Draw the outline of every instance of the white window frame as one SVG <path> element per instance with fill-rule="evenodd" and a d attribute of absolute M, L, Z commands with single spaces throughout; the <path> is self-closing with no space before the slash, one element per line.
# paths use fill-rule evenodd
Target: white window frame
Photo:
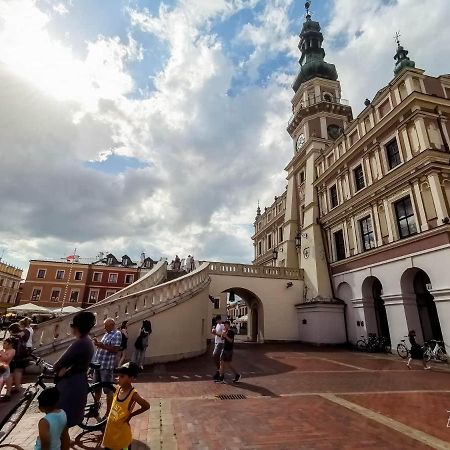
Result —
<path fill-rule="evenodd" d="M 88 303 L 96 303 L 98 301 L 99 297 L 100 289 L 96 288 L 90 289 L 89 292 L 88 299 Z M 96 293 L 96 296 L 94 300 L 91 300 L 92 293 Z"/>
<path fill-rule="evenodd" d="M 342 231 L 344 240 L 345 258 L 344 259 L 348 258 L 350 255 L 350 251 L 349 244 L 346 238 L 346 233 L 344 229 L 344 225 L 342 223 L 330 229 L 331 237 L 331 245 L 333 262 L 339 262 L 344 260 L 339 260 L 337 258 L 337 254 L 335 238 L 335 233 L 339 231 Z"/>
<path fill-rule="evenodd" d="M 82 281 L 83 279 L 83 275 L 84 275 L 83 271 L 75 271 L 74 276 L 74 280 L 77 281 Z M 81 278 L 78 280 L 76 279 L 76 275 L 77 273 L 81 273 Z"/>
<path fill-rule="evenodd" d="M 371 209 L 367 209 L 362 212 L 354 216 L 355 225 L 357 228 L 356 233 L 358 244 L 359 249 L 361 253 L 365 253 L 378 247 L 377 243 L 378 233 L 375 224 L 374 218 Z M 372 249 L 365 250 L 364 247 L 361 230 L 361 221 L 369 216 L 371 223 L 374 237 L 375 245 Z"/>
<path fill-rule="evenodd" d="M 108 283 L 117 283 L 118 281 L 118 273 L 109 273 L 108 276 Z M 115 281 L 111 281 L 111 276 L 112 276 L 114 275 L 116 276 L 116 280 Z"/>
<path fill-rule="evenodd" d="M 45 279 L 47 271 L 47 269 L 39 268 L 38 267 L 36 274 L 36 278 L 39 279 Z M 37 276 L 39 275 L 39 271 L 40 271 L 43 270 L 44 272 L 44 276 L 42 277 Z"/>
<path fill-rule="evenodd" d="M 329 205 L 328 211 L 330 211 L 336 208 L 341 204 L 339 196 L 339 191 L 337 181 L 336 179 L 336 182 L 327 187 L 327 191 L 328 207 Z M 337 203 L 334 207 L 332 204 L 331 199 L 331 189 L 334 185 L 336 187 L 337 199 Z"/>
<path fill-rule="evenodd" d="M 399 232 L 398 227 L 396 216 L 395 203 L 399 200 L 408 196 L 410 197 L 414 214 L 414 218 L 416 223 L 417 233 L 418 235 L 420 232 L 420 223 L 418 219 L 419 217 L 416 207 L 416 201 L 415 196 L 412 189 L 406 189 L 396 194 L 388 199 L 388 203 L 389 211 L 392 221 L 392 227 L 393 237 L 394 241 L 398 241 L 406 239 L 416 235 L 413 235 L 402 239 Z"/>
<path fill-rule="evenodd" d="M 92 281 L 95 282 L 101 282 L 102 280 L 103 272 L 94 272 L 92 277 Z M 100 276 L 99 280 L 95 280 L 95 276 L 96 274 L 100 274 Z"/>
<path fill-rule="evenodd" d="M 106 289 L 105 298 L 106 298 L 110 296 L 115 294 L 118 291 L 109 289 L 107 291 Z"/>
<path fill-rule="evenodd" d="M 65 269 L 58 269 L 57 271 L 56 269 L 55 278 L 57 280 L 64 280 L 65 276 Z M 60 272 L 64 273 L 63 274 L 62 278 L 58 278 L 58 273 Z"/>
<path fill-rule="evenodd" d="M 397 132 L 394 132 L 387 138 L 380 141 L 381 150 L 381 157 L 383 166 L 385 170 L 385 174 L 389 173 L 404 164 L 403 150 L 400 144 L 400 138 Z M 389 166 L 389 161 L 388 161 L 386 145 L 394 139 L 396 140 L 399 152 L 401 163 L 391 169 Z"/>
<path fill-rule="evenodd" d="M 125 284 L 132 284 L 134 281 L 134 274 L 125 274 Z M 127 281 L 127 277 L 131 277 L 131 281 L 129 282 Z"/>
<path fill-rule="evenodd" d="M 365 168 L 364 160 L 360 159 L 350 167 L 350 183 L 351 187 L 350 190 L 353 191 L 351 194 L 353 196 L 363 191 L 368 187 L 367 176 Z M 364 182 L 364 187 L 358 190 L 356 188 L 355 169 L 359 166 L 361 166 L 363 172 Z"/>
<path fill-rule="evenodd" d="M 39 301 L 41 299 L 43 288 L 38 286 L 33 286 L 31 294 L 31 301 Z M 33 294 L 35 290 L 39 290 L 40 292 L 38 298 L 34 299 L 33 298 Z"/>
<path fill-rule="evenodd" d="M 69 299 L 69 303 L 78 303 L 79 301 L 80 289 L 71 289 Z M 74 302 L 72 299 L 72 294 L 74 293 L 77 292 L 77 298 Z"/>
<path fill-rule="evenodd" d="M 50 296 L 50 301 L 53 302 L 58 302 L 60 301 L 61 293 L 61 288 L 52 288 Z M 58 292 L 58 296 L 57 297 L 53 297 L 53 293 L 55 292 Z"/>

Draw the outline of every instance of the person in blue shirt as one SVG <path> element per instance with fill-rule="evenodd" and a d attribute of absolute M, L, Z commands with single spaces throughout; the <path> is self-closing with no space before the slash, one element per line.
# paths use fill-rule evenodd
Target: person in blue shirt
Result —
<path fill-rule="evenodd" d="M 54 387 L 44 389 L 38 397 L 39 410 L 46 415 L 39 421 L 38 426 L 39 435 L 36 441 L 34 450 L 69 450 L 70 446 L 70 439 L 67 426 L 67 418 L 65 412 L 57 407 L 59 399 L 59 391 Z"/>

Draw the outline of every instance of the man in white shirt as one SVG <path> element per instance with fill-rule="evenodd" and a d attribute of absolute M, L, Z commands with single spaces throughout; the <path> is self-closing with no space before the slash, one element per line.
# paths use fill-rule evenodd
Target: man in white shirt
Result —
<path fill-rule="evenodd" d="M 215 364 L 216 368 L 216 372 L 213 378 L 214 381 L 219 380 L 220 376 L 220 358 L 224 345 L 224 340 L 221 336 L 224 331 L 224 324 L 223 326 L 221 315 L 217 315 L 215 319 L 216 325 L 212 328 L 211 332 L 215 337 L 214 342 L 214 346 L 213 357 Z"/>

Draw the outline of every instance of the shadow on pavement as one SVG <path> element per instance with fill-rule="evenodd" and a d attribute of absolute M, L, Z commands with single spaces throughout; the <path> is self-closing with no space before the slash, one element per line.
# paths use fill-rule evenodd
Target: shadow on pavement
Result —
<path fill-rule="evenodd" d="M 253 377 L 258 377 L 289 372 L 295 370 L 295 366 L 290 365 L 285 362 L 282 357 L 269 356 L 270 353 L 285 352 L 291 351 L 301 352 L 305 352 L 305 347 L 299 344 L 283 344 L 282 346 L 275 344 L 253 344 L 243 343 L 241 344 L 236 344 L 233 359 L 233 364 L 238 372 L 243 372 L 246 379 Z M 146 368 L 143 373 L 139 375 L 139 381 L 175 382 L 192 381 L 204 381 L 203 377 L 213 375 L 215 371 L 214 363 L 212 357 L 213 348 L 210 344 L 205 354 L 195 358 L 166 363 L 158 363 Z M 179 377 L 170 378 L 175 375 L 179 375 Z"/>
<path fill-rule="evenodd" d="M 258 386 L 250 384 L 246 382 L 241 382 L 232 384 L 234 385 L 232 386 L 238 389 L 241 389 L 259 394 L 262 396 L 275 398 L 280 397 L 279 395 L 261 386 Z"/>
<path fill-rule="evenodd" d="M 0 449 L 4 448 L 5 449 L 25 450 L 26 449 L 22 449 L 24 448 L 13 444 L 0 444 Z"/>

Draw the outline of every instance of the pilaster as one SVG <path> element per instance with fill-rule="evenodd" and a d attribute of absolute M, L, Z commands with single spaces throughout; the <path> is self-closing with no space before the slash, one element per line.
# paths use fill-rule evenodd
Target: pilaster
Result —
<path fill-rule="evenodd" d="M 445 201 L 444 196 L 440 182 L 439 175 L 435 172 L 428 175 L 428 180 L 430 187 L 432 195 L 433 200 L 437 214 L 438 224 L 442 224 L 444 218 L 448 217 L 448 210 Z"/>

